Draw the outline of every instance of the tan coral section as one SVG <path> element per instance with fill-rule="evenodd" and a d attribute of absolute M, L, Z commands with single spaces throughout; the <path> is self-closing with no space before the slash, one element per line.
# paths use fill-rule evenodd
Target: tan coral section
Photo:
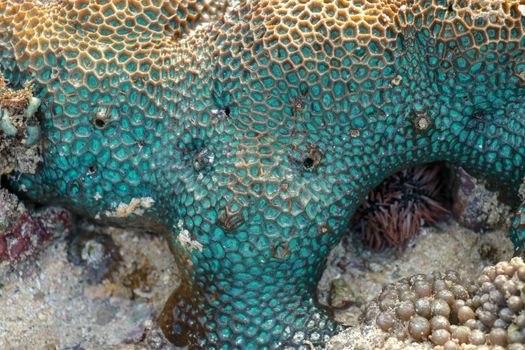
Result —
<path fill-rule="evenodd" d="M 17 60 L 22 67 L 40 68 L 44 63 L 52 64 L 44 53 L 62 51 L 67 56 L 78 59 L 85 70 L 91 70 L 102 57 L 117 57 L 116 64 L 125 66 L 129 73 L 134 72 L 125 65 L 129 59 L 152 64 L 145 57 L 158 57 L 169 52 L 176 56 L 176 52 L 167 50 L 182 36 L 190 33 L 200 21 L 223 17 L 228 7 L 228 1 L 190 1 L 82 0 L 58 1 L 52 0 L 11 2 L 4 0 L 0 2 L 0 29 L 3 33 L 2 43 L 11 41 Z M 371 41 L 383 41 L 389 37 L 387 30 L 391 29 L 398 32 L 404 27 L 421 22 L 441 38 L 456 38 L 469 34 L 469 29 L 496 30 L 504 25 L 508 28 L 519 27 L 518 5 L 525 4 L 524 0 L 503 0 L 483 1 L 473 0 L 453 2 L 436 1 L 430 6 L 431 1 L 348 1 L 344 0 L 330 1 L 267 1 L 254 1 L 253 10 L 245 17 L 252 20 L 251 29 L 256 33 L 258 27 L 265 29 L 264 41 L 268 44 L 277 39 L 288 43 L 307 42 L 317 42 L 335 46 L 342 39 L 362 44 Z M 331 37 L 335 30 L 344 36 L 336 38 Z M 477 23 L 480 18 L 487 20 Z"/>
<path fill-rule="evenodd" d="M 333 57 L 334 63 L 352 48 L 368 45 L 368 53 L 363 57 L 352 57 L 350 63 L 354 65 L 353 72 L 358 71 L 361 65 L 368 65 L 371 58 L 384 61 L 382 49 L 392 49 L 395 45 L 395 33 L 400 33 L 405 28 L 413 26 L 428 28 L 436 38 L 456 40 L 473 43 L 477 46 L 492 40 L 519 38 L 523 33 L 518 8 L 525 0 L 463 1 L 452 2 L 440 1 L 327 1 L 273 0 L 257 1 L 240 11 L 230 10 L 230 14 L 236 18 L 243 17 L 243 23 L 233 22 L 234 28 L 230 33 L 218 31 L 211 34 L 209 27 L 199 33 L 193 33 L 199 23 L 215 20 L 229 22 L 223 17 L 228 9 L 228 1 L 200 0 L 168 1 L 105 0 L 57 1 L 53 0 L 12 2 L 4 0 L 0 2 L 0 45 L 10 42 L 10 47 L 4 48 L 4 55 L 13 54 L 20 70 L 30 69 L 41 72 L 38 77 L 53 78 L 59 73 L 50 69 L 63 56 L 67 67 L 74 67 L 69 76 L 74 80 L 88 80 L 88 72 L 94 74 L 94 79 L 101 79 L 107 73 L 123 69 L 133 82 L 150 79 L 156 85 L 167 78 L 179 80 L 183 67 L 187 69 L 209 68 L 200 66 L 198 60 L 208 60 L 198 47 L 209 45 L 215 35 L 231 41 L 230 52 L 217 52 L 210 46 L 206 50 L 216 55 L 230 54 L 234 57 L 251 49 L 253 55 L 245 64 L 256 69 L 255 61 L 260 54 L 253 43 L 262 44 L 266 49 L 262 54 L 275 59 L 286 67 L 299 68 L 297 60 L 319 62 L 321 57 L 307 58 L 301 50 L 305 47 L 321 51 Z M 237 33 L 254 40 L 245 47 L 231 33 Z M 278 52 L 285 48 L 290 52 L 286 60 L 280 58 Z M 503 27 L 509 30 L 500 32 Z"/>
<path fill-rule="evenodd" d="M 207 1 L 136 1 L 132 0 L 78 1 L 51 1 L 40 1 L 0 2 L 0 45 L 10 43 L 4 50 L 13 54 L 19 67 L 23 70 L 28 69 L 39 71 L 58 65 L 57 60 L 62 57 L 66 60 L 65 64 L 70 67 L 77 66 L 78 72 L 71 72 L 73 78 L 82 79 L 85 72 L 93 72 L 99 78 L 108 71 L 115 71 L 119 66 L 134 79 L 150 76 L 154 80 L 158 80 L 161 70 L 170 64 L 172 58 L 181 54 L 178 50 L 178 41 L 182 36 L 187 35 L 202 21 L 208 21 L 215 16 L 222 16 L 229 2 L 211 0 Z M 56 77 L 57 72 L 51 71 L 38 75 L 50 78 Z"/>

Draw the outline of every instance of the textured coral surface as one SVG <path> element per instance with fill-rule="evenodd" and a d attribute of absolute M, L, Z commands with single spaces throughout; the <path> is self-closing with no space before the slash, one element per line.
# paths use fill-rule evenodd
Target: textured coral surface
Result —
<path fill-rule="evenodd" d="M 214 344 L 226 348 L 298 347 L 321 344 L 336 327 L 316 302 L 313 293 L 330 248 L 338 241 L 351 216 L 365 194 L 387 176 L 402 167 L 444 159 L 495 182 L 507 199 L 514 200 L 525 170 L 523 83 L 525 79 L 523 0 L 348 1 L 252 0 L 227 8 L 220 1 L 50 0 L 46 1 L 0 0 L 0 66 L 13 88 L 34 79 L 34 92 L 42 99 L 44 167 L 34 176 L 22 176 L 13 183 L 35 200 L 62 204 L 81 214 L 104 222 L 146 227 L 167 233 L 183 275 L 182 287 L 174 293 L 162 317 L 166 334 L 176 343 L 188 342 L 196 347 Z M 524 232 L 521 217 L 517 215 L 511 235 L 518 250 L 523 248 Z"/>

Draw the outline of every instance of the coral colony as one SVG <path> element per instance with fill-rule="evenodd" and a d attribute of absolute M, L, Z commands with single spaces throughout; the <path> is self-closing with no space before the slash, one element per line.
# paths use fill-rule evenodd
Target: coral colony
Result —
<path fill-rule="evenodd" d="M 346 231 L 353 213 L 371 189 L 400 169 L 435 161 L 448 161 L 496 184 L 505 199 L 519 207 L 518 189 L 525 174 L 525 16 L 525 5 L 518 0 L 487 1 L 419 0 L 351 1 L 249 0 L 228 7 L 226 2 L 210 0 L 137 1 L 133 0 L 0 0 L 0 68 L 13 89 L 31 81 L 34 96 L 40 100 L 42 165 L 35 174 L 11 178 L 11 185 L 35 201 L 62 205 L 76 213 L 105 223 L 146 228 L 166 234 L 182 273 L 182 283 L 170 299 L 161 318 L 166 336 L 176 344 L 189 344 L 194 348 L 299 348 L 322 345 L 338 328 L 316 300 L 315 290 L 328 253 Z M 519 255 L 525 244 L 521 206 L 509 232 Z M 420 321 L 414 334 L 426 334 L 438 329 Z M 442 331 L 434 336 L 442 343 L 449 336 Z"/>

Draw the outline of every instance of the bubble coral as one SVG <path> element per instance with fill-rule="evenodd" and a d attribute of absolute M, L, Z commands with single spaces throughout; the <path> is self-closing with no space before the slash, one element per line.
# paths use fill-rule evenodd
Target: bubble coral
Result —
<path fill-rule="evenodd" d="M 522 349 L 525 342 L 525 264 L 522 259 L 516 257 L 509 261 L 504 261 L 484 269 L 480 277 L 474 282 L 462 277 L 456 272 L 450 271 L 428 275 L 416 275 L 385 287 L 379 297 L 368 305 L 362 316 L 363 323 L 374 325 L 387 334 L 409 342 L 429 342 L 434 345 L 434 349 L 459 349 L 459 345 L 465 346 L 472 345 L 481 350 L 490 346 L 505 347 L 510 350 L 515 349 Z"/>

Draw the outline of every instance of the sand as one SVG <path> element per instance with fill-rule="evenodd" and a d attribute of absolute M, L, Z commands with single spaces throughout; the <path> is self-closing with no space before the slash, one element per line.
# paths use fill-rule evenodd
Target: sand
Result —
<path fill-rule="evenodd" d="M 68 239 L 64 238 L 54 242 L 38 255 L 22 263 L 0 278 L 0 349 L 176 349 L 165 341 L 155 323 L 155 319 L 172 290 L 177 286 L 177 271 L 174 260 L 164 239 L 160 236 L 112 228 L 96 229 L 110 235 L 120 250 L 123 260 L 114 276 L 97 284 L 88 281 L 85 269 L 68 261 L 67 254 Z M 350 307 L 335 314 L 338 321 L 356 326 L 361 307 L 379 293 L 383 285 L 413 274 L 452 269 L 473 275 L 478 274 L 483 267 L 512 256 L 512 245 L 504 233 L 505 228 L 481 234 L 462 228 L 452 219 L 436 228 L 423 228 L 421 234 L 410 242 L 404 250 L 396 248 L 381 252 L 370 251 L 348 235 L 331 253 L 328 266 L 319 285 L 320 299 L 327 302 L 331 285 L 336 304 Z M 336 337 L 327 349 L 341 349 L 356 336 L 348 331 Z M 131 287 L 129 281 L 132 277 L 145 279 Z"/>

